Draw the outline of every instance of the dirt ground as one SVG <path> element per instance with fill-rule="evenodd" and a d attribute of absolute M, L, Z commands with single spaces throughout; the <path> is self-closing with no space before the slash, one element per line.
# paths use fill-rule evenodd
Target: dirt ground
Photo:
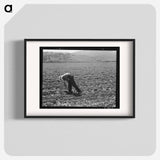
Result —
<path fill-rule="evenodd" d="M 116 108 L 116 62 L 99 62 L 95 63 L 43 63 L 43 71 L 42 102 L 42 106 L 52 107 L 56 106 L 56 107 L 60 106 L 67 107 L 92 107 L 99 108 L 97 107 L 112 108 Z M 63 82 L 59 81 L 58 77 L 62 74 L 67 73 L 65 72 L 69 72 L 74 75 L 75 80 L 79 87 L 82 91 L 82 95 L 77 95 L 75 90 L 74 93 L 76 94 L 68 94 L 66 93 L 67 89 L 64 86 Z"/>

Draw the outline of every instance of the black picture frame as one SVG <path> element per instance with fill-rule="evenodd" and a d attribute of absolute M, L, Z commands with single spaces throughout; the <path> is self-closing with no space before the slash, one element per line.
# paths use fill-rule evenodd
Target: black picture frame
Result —
<path fill-rule="evenodd" d="M 27 118 L 135 118 L 135 39 L 24 39 L 24 117 Z M 28 41 L 103 41 L 129 41 L 133 42 L 133 106 L 132 110 L 133 109 L 132 113 L 134 113 L 130 116 L 28 116 L 26 113 L 26 86 L 27 88 L 26 79 L 27 78 L 26 71 L 27 71 L 26 64 L 26 45 Z M 113 51 L 113 48 L 114 48 L 118 51 L 117 62 L 117 67 L 119 67 L 119 49 L 118 47 L 111 47 Z M 117 74 L 118 79 L 115 80 L 119 83 L 116 83 L 117 86 L 116 87 L 118 86 L 118 88 L 120 87 L 119 82 L 120 81 L 119 78 L 120 75 L 119 74 L 120 70 Z M 40 53 L 42 49 L 43 49 L 48 47 L 40 47 Z M 119 88 L 118 90 L 118 100 L 119 98 Z M 40 68 L 42 67 L 40 64 Z M 41 81 L 41 78 L 40 76 L 40 80 Z M 117 68 L 118 70 L 120 69 L 118 68 Z M 118 102 L 119 104 L 119 99 Z M 50 46 L 49 48 L 51 48 Z M 109 48 L 108 46 L 107 48 Z M 42 83 L 40 82 L 40 84 Z M 41 61 L 41 58 L 40 59 Z M 41 92 L 41 89 L 40 90 Z M 117 101 L 116 102 L 117 104 Z"/>

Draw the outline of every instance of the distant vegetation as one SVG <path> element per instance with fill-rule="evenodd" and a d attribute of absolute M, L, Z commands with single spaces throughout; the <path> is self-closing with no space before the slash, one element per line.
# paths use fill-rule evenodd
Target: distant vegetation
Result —
<path fill-rule="evenodd" d="M 52 54 L 49 53 L 45 54 L 47 53 L 43 54 L 43 61 L 44 63 L 59 62 L 71 61 L 71 55 L 68 53 L 66 54 L 62 53 L 56 53 L 54 54 L 50 53 Z"/>
<path fill-rule="evenodd" d="M 115 61 L 115 54 L 114 57 L 112 53 L 112 55 L 110 54 L 106 54 L 105 57 L 103 53 L 103 55 L 100 55 L 96 54 L 98 55 L 91 54 L 85 55 L 87 54 L 83 55 L 82 53 L 80 54 L 69 53 L 65 53 L 59 52 L 61 53 L 48 52 L 44 52 L 43 55 L 43 63 L 50 63 L 55 62 L 59 63 L 72 62 L 97 62 L 95 61 L 103 62 L 107 62 L 111 61 L 111 62 Z"/>

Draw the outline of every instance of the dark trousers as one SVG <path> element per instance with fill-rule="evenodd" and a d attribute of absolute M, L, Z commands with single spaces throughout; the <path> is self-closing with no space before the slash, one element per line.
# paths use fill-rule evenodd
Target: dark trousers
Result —
<path fill-rule="evenodd" d="M 71 92 L 72 92 L 72 86 L 75 88 L 78 93 L 81 92 L 81 91 L 77 85 L 75 81 L 73 76 L 69 78 L 68 83 L 68 91 Z"/>

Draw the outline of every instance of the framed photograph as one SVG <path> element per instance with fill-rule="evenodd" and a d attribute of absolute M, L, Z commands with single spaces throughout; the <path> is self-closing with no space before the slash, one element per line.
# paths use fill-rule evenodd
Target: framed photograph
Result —
<path fill-rule="evenodd" d="M 27 118 L 31 117 L 35 118 L 64 117 L 90 117 L 123 118 L 135 118 L 135 40 L 133 39 L 24 39 L 25 65 L 25 111 L 24 116 Z"/>

